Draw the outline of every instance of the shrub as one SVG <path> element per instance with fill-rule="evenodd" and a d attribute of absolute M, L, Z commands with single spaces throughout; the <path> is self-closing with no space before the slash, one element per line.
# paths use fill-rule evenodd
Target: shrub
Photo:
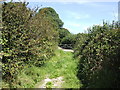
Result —
<path fill-rule="evenodd" d="M 76 41 L 75 39 L 76 35 L 72 34 L 70 34 L 66 36 L 62 39 L 61 44 L 63 44 L 64 47 L 62 48 L 67 48 L 70 49 L 68 48 L 72 49 L 73 48 Z"/>
<path fill-rule="evenodd" d="M 2 15 L 3 26 L 2 35 L 2 49 L 3 57 L 2 61 L 3 65 L 3 79 L 7 81 L 12 82 L 15 80 L 17 75 L 19 71 L 22 67 L 23 64 L 22 64 L 24 60 L 28 57 L 28 54 L 26 44 L 27 43 L 25 39 L 27 38 L 26 35 L 27 37 L 26 33 L 27 35 L 28 29 L 24 26 L 28 23 L 31 13 L 26 7 L 27 4 L 25 3 L 14 3 L 11 2 L 7 3 L 3 3 L 2 8 L 2 12 L 3 10 Z"/>
<path fill-rule="evenodd" d="M 90 29 L 89 30 L 88 37 L 85 41 L 81 43 L 80 41 L 77 42 L 79 47 L 76 49 L 75 53 L 77 53 L 76 57 L 77 56 L 78 56 L 80 60 L 79 64 L 78 68 L 79 66 L 78 76 L 79 78 L 82 82 L 84 86 L 82 87 L 94 87 L 98 88 L 103 87 L 103 88 L 107 87 L 119 87 L 120 82 L 120 68 L 119 70 L 120 63 L 119 65 L 120 61 L 119 62 L 120 58 L 119 59 L 120 52 L 119 54 L 120 46 L 120 32 L 118 28 L 118 22 L 113 22 L 110 26 L 110 24 L 104 22 L 103 25 L 104 26 L 94 26 Z"/>
<path fill-rule="evenodd" d="M 59 36 L 59 44 L 61 44 L 62 39 L 70 34 L 70 32 L 68 30 L 64 28 L 60 28 L 59 30 L 58 28 Z"/>
<path fill-rule="evenodd" d="M 3 79 L 10 84 L 10 86 L 11 88 L 13 84 L 11 83 L 15 83 L 15 80 L 17 80 L 17 76 L 19 71 L 24 68 L 25 65 L 29 66 L 33 65 L 40 66 L 44 63 L 44 61 L 48 59 L 52 56 L 54 55 L 54 50 L 56 49 L 58 38 L 58 33 L 57 29 L 58 29 L 62 26 L 62 22 L 59 18 L 57 14 L 54 9 L 50 8 L 43 8 L 39 10 L 39 12 L 32 11 L 31 9 L 27 8 L 28 3 L 22 2 L 7 2 L 9 3 L 4 2 L 2 6 L 3 6 L 2 11 L 3 11 L 2 16 L 3 26 L 2 35 L 2 39 L 1 43 L 2 45 L 2 49 L 1 53 L 3 54 L 2 65 L 3 63 Z M 52 14 L 57 16 L 55 17 L 57 18 L 52 17 Z M 49 12 L 49 16 L 48 14 L 47 12 Z"/>
<path fill-rule="evenodd" d="M 74 57 L 75 57 L 79 56 L 81 52 L 79 51 L 83 51 L 82 50 L 82 48 L 83 50 L 86 43 L 87 45 L 87 41 L 85 44 L 85 42 L 88 37 L 88 34 L 82 33 L 78 33 L 76 36 L 75 40 L 76 40 L 74 47 Z M 78 49 L 80 49 L 81 47 L 81 50 Z"/>

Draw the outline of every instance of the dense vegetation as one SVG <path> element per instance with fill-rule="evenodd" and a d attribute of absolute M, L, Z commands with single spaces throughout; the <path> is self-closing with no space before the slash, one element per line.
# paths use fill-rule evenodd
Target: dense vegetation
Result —
<path fill-rule="evenodd" d="M 47 61 L 46 62 L 42 67 L 37 67 L 33 65 L 34 66 L 29 67 L 29 66 L 24 70 L 23 70 L 18 74 L 18 78 L 16 82 L 16 83 L 12 84 L 14 85 L 14 88 L 38 88 L 42 86 L 43 82 L 46 78 L 53 79 L 59 77 L 63 77 L 63 80 L 60 82 L 59 82 L 58 86 L 55 87 L 54 84 L 58 83 L 56 82 L 49 81 L 45 86 L 51 88 L 77 88 L 81 87 L 81 84 L 79 84 L 79 80 L 76 75 L 77 73 L 77 69 L 78 71 L 77 66 L 78 60 L 74 59 L 73 58 L 73 54 L 70 52 L 65 52 L 61 50 L 57 50 L 56 49 L 55 54 L 52 58 Z M 3 84 L 5 88 L 9 87 L 7 83 L 3 82 Z M 49 84 L 50 83 L 52 84 Z"/>
<path fill-rule="evenodd" d="M 2 63 L 0 63 L 3 67 L 2 71 L 3 75 L 3 86 L 12 88 L 13 87 L 22 87 L 29 88 L 34 87 L 36 83 L 37 83 L 44 78 L 46 74 L 50 74 L 49 78 L 55 78 L 63 75 L 65 83 L 63 83 L 63 87 L 68 88 L 79 88 L 83 84 L 83 88 L 97 88 L 120 87 L 120 57 L 119 59 L 120 53 L 120 24 L 114 21 L 110 24 L 105 22 L 104 21 L 102 26 L 98 25 L 93 26 L 93 27 L 88 29 L 88 33 L 84 33 L 74 34 L 70 33 L 67 29 L 63 28 L 63 23 L 60 19 L 59 16 L 54 9 L 49 7 L 33 10 L 27 7 L 28 3 L 22 2 L 7 2 L 9 3 L 4 2 L 2 5 L 2 17 L 2 26 L 0 26 L 1 30 L 0 35 L 2 32 L 2 39 L 0 39 L 0 44 L 2 44 L 2 49 L 0 53 L 2 56 Z M 74 57 L 80 59 L 76 62 L 71 52 L 64 52 L 60 50 L 55 51 L 58 45 L 64 48 L 74 49 Z M 77 72 L 78 77 L 82 83 L 78 83 L 79 81 L 75 76 Z M 78 73 L 76 66 L 78 62 Z M 60 45 L 65 45 L 63 46 Z"/>
<path fill-rule="evenodd" d="M 69 32 L 70 31 L 64 28 L 60 28 L 62 29 L 59 29 L 59 46 L 63 48 L 69 49 L 73 49 L 76 41 L 76 34 L 73 34 Z"/>
<path fill-rule="evenodd" d="M 69 35 L 71 33 L 67 30 L 68 29 L 62 28 L 60 29 L 59 30 L 59 44 L 62 44 L 62 39 Z"/>
<path fill-rule="evenodd" d="M 2 6 L 2 18 L 3 26 L 2 35 L 2 39 L 1 43 L 2 45 L 2 49 L 1 53 L 3 54 L 2 62 L 3 68 L 3 81 L 8 82 L 10 85 L 11 88 L 14 85 L 11 85 L 17 81 L 18 72 L 19 73 L 23 68 L 24 70 L 26 65 L 30 66 L 33 65 L 40 67 L 44 62 L 44 61 L 49 59 L 50 57 L 54 55 L 54 50 L 56 49 L 58 38 L 58 33 L 57 29 L 59 29 L 62 25 L 63 24 L 56 12 L 51 8 L 43 8 L 38 11 L 39 12 L 34 11 L 29 8 L 27 8 L 28 3 L 22 2 L 7 2 L 9 3 L 4 2 Z M 55 17 L 51 16 L 54 15 Z"/>
<path fill-rule="evenodd" d="M 79 57 L 80 61 L 78 67 L 79 68 L 78 75 L 79 79 L 82 81 L 83 85 L 83 87 L 92 88 L 102 88 L 100 87 L 107 88 L 111 88 L 115 87 L 118 88 L 120 84 L 120 57 L 119 59 L 120 53 L 120 35 L 119 24 L 120 23 L 112 21 L 114 22 L 111 24 L 110 24 L 103 22 L 103 26 L 96 25 L 89 29 L 88 30 L 88 34 L 79 34 L 78 37 L 79 37 L 76 43 L 75 52 L 74 51 L 75 56 Z"/>

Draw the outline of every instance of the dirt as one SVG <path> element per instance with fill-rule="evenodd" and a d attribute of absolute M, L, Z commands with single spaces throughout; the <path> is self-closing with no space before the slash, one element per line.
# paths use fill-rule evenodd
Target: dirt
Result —
<path fill-rule="evenodd" d="M 39 88 L 46 88 L 47 85 L 45 85 L 49 82 L 53 83 L 52 84 L 52 87 L 50 88 L 62 88 L 62 84 L 64 83 L 63 78 L 62 76 L 55 78 L 51 78 L 53 79 L 48 78 L 48 76 L 43 80 L 41 81 L 38 87 Z M 69 49 L 64 49 L 60 47 L 57 48 L 67 52 L 75 52 L 73 50 Z"/>
<path fill-rule="evenodd" d="M 64 49 L 60 47 L 57 48 L 67 52 L 75 52 L 71 49 Z"/>
<path fill-rule="evenodd" d="M 52 87 L 50 88 L 61 88 L 61 86 L 64 81 L 63 82 L 63 77 L 62 76 L 60 77 L 54 78 L 52 79 L 48 78 L 48 77 L 41 82 L 42 84 L 38 87 L 41 88 L 46 88 L 46 84 L 49 82 L 53 83 L 52 84 Z"/>

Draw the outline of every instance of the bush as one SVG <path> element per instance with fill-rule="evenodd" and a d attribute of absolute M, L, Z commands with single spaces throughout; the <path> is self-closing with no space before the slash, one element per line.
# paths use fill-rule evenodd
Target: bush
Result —
<path fill-rule="evenodd" d="M 10 82 L 10 83 L 14 81 L 15 80 L 20 69 L 22 69 L 23 62 L 28 56 L 28 54 L 26 44 L 27 43 L 25 39 L 28 37 L 26 37 L 27 35 L 28 29 L 25 27 L 26 23 L 27 25 L 31 14 L 31 10 L 30 12 L 26 7 L 27 4 L 25 3 L 15 3 L 9 2 L 11 3 L 3 3 L 2 8 L 3 6 L 2 11 L 3 11 L 2 14 L 3 27 L 2 34 L 2 50 L 1 52 L 3 53 L 3 57 L 2 61 L 3 65 L 3 79 Z"/>
<path fill-rule="evenodd" d="M 76 40 L 74 47 L 74 57 L 75 57 L 79 56 L 81 52 L 80 51 L 79 49 L 81 49 L 79 48 L 84 49 L 85 44 L 88 44 L 86 43 L 88 42 L 85 43 L 86 39 L 88 38 L 88 34 L 82 33 L 78 33 L 76 36 L 75 40 Z M 83 50 L 81 50 L 81 51 L 82 51 Z"/>
<path fill-rule="evenodd" d="M 44 61 L 48 59 L 52 56 L 54 55 L 54 50 L 56 49 L 57 45 L 58 37 L 58 33 L 57 29 L 59 29 L 61 25 L 62 27 L 62 22 L 59 18 L 57 14 L 54 9 L 50 8 L 43 8 L 39 10 L 39 12 L 32 11 L 31 9 L 27 8 L 28 3 L 22 2 L 18 2 L 12 3 L 14 2 L 7 2 L 9 3 L 4 2 L 2 6 L 3 6 L 2 11 L 3 11 L 2 16 L 3 22 L 2 39 L 1 43 L 2 45 L 2 49 L 1 53 L 3 54 L 2 65 L 3 63 L 3 79 L 7 82 L 9 82 L 11 88 L 17 78 L 18 72 L 19 72 L 23 69 L 26 64 L 30 66 L 31 65 L 41 66 L 44 62 Z M 52 14 L 57 16 L 55 17 L 57 18 L 52 17 Z M 51 12 L 50 13 L 48 16 L 47 12 Z"/>
<path fill-rule="evenodd" d="M 120 30 L 118 29 L 119 25 L 118 22 L 113 22 L 110 26 L 110 24 L 104 22 L 103 25 L 104 26 L 93 26 L 89 31 L 88 35 L 85 41 L 84 39 L 82 43 L 79 41 L 77 42 L 78 46 L 76 50 L 74 52 L 78 54 L 74 54 L 79 57 L 80 61 L 79 64 L 78 68 L 79 66 L 78 76 L 79 78 L 82 82 L 84 86 L 82 87 L 92 87 L 99 88 L 104 87 L 102 88 L 108 87 L 106 88 L 111 87 L 111 88 L 116 87 L 118 88 L 120 83 L 120 63 L 120 57 L 119 59 L 120 52 L 119 54 L 120 46 Z"/>
<path fill-rule="evenodd" d="M 59 30 L 58 28 L 59 36 L 59 44 L 63 44 L 61 42 L 63 38 L 69 35 L 70 34 L 71 34 L 68 30 L 64 28 L 60 28 Z"/>
<path fill-rule="evenodd" d="M 62 39 L 60 44 L 58 45 L 62 47 L 62 48 L 69 49 L 73 49 L 74 47 L 74 45 L 76 41 L 75 37 L 76 39 L 76 35 L 72 34 L 69 34 Z"/>

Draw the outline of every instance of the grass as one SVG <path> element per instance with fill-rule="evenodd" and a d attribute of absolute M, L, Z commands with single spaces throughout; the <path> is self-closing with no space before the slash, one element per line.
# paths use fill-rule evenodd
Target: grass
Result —
<path fill-rule="evenodd" d="M 46 88 L 52 88 L 52 84 L 53 86 L 52 82 L 47 82 L 46 84 Z"/>
<path fill-rule="evenodd" d="M 78 60 L 77 60 L 73 58 L 73 54 L 70 52 L 65 52 L 61 50 L 56 50 L 55 55 L 56 56 L 53 56 L 50 60 L 46 61 L 46 62 L 42 67 L 38 67 L 32 66 L 27 68 L 21 72 L 18 76 L 18 80 L 14 86 L 18 88 L 38 88 L 40 84 L 40 82 L 46 78 L 46 77 L 51 78 L 49 79 L 56 78 L 62 76 L 63 78 L 64 83 L 63 83 L 61 88 L 80 88 L 82 84 L 80 84 L 80 82 L 76 75 L 77 73 L 77 66 Z M 51 87 L 53 85 L 50 83 L 48 83 L 47 87 Z"/>

